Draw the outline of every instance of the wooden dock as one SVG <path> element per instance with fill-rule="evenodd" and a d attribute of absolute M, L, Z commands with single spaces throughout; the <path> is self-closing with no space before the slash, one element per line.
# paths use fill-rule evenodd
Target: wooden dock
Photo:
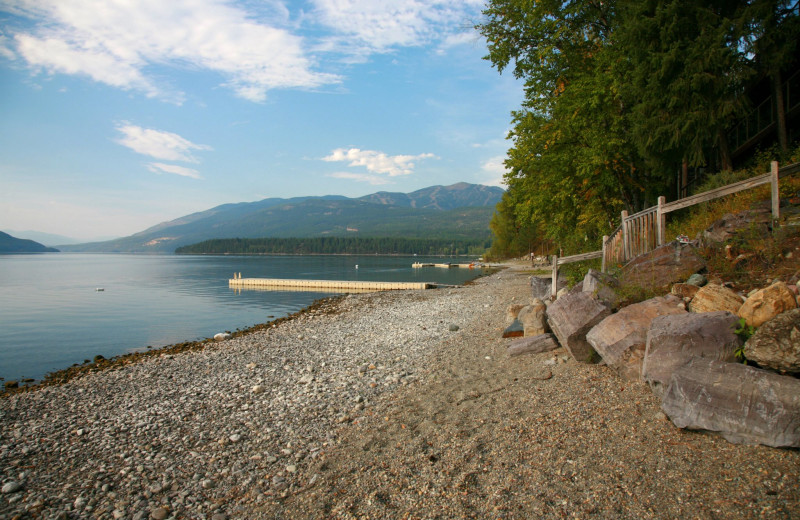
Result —
<path fill-rule="evenodd" d="M 282 290 L 332 292 L 364 292 L 398 290 L 422 290 L 436 288 L 435 284 L 424 282 L 394 282 L 360 281 L 313 280 L 291 279 L 241 278 L 240 277 L 229 279 L 229 286 L 235 288 L 263 290 Z"/>
<path fill-rule="evenodd" d="M 445 268 L 466 268 L 470 269 L 479 268 L 485 268 L 486 266 L 479 264 L 469 263 L 471 264 L 457 263 L 422 263 L 416 262 L 412 264 L 412 268 L 424 268 L 428 267 Z"/>

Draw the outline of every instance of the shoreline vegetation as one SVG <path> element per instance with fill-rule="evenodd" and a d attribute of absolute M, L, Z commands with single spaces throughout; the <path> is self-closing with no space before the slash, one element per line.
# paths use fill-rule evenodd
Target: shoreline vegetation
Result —
<path fill-rule="evenodd" d="M 679 429 L 667 420 L 646 383 L 622 381 L 608 366 L 575 363 L 564 350 L 513 357 L 507 355 L 508 340 L 502 338 L 508 305 L 530 300 L 530 267 L 518 264 L 458 288 L 361 294 L 323 299 L 291 316 L 235 333 L 225 341 L 188 342 L 149 352 L 113 367 L 0 398 L 0 518 L 43 517 L 260 519 L 275 518 L 560 518 L 568 516 L 603 518 L 787 518 L 800 515 L 800 451 L 730 444 L 719 437 Z"/>

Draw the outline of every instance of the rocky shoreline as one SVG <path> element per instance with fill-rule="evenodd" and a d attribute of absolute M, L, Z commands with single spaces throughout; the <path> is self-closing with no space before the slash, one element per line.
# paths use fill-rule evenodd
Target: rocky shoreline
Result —
<path fill-rule="evenodd" d="M 355 518 L 554 517 L 651 518 L 682 517 L 792 517 L 800 514 L 800 455 L 797 450 L 732 445 L 721 439 L 673 427 L 644 383 L 623 382 L 608 367 L 575 363 L 564 350 L 510 358 L 505 351 L 510 341 L 501 338 L 507 305 L 531 299 L 527 273 L 509 269 L 461 288 L 414 292 L 361 294 L 328 301 L 295 316 L 196 350 L 155 352 L 142 359 L 0 399 L 0 518 Z"/>

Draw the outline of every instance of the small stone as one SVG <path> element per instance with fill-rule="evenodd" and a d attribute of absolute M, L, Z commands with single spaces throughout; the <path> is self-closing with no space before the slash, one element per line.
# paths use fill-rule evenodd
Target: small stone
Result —
<path fill-rule="evenodd" d="M 227 516 L 225 514 L 219 513 L 215 513 L 211 516 L 211 520 L 227 520 Z"/>
<path fill-rule="evenodd" d="M 227 333 L 218 333 L 213 336 L 214 341 L 221 342 L 219 341 L 224 341 L 231 338 L 231 335 Z"/>
<path fill-rule="evenodd" d="M 22 489 L 22 484 L 18 482 L 14 481 L 10 481 L 2 486 L 0 490 L 3 494 L 7 494 L 14 493 Z"/>
<path fill-rule="evenodd" d="M 153 520 L 162 520 L 166 519 L 168 515 L 168 511 L 164 508 L 160 507 L 155 509 L 151 512 L 150 517 Z"/>
<path fill-rule="evenodd" d="M 264 393 L 265 389 L 263 385 L 256 385 L 252 387 L 251 392 L 256 395 Z"/>
<path fill-rule="evenodd" d="M 241 435 L 239 434 L 233 434 L 229 436 L 230 441 L 234 443 L 239 442 L 237 441 L 241 440 Z"/>
<path fill-rule="evenodd" d="M 699 287 L 706 286 L 707 280 L 702 274 L 696 273 L 690 276 L 686 282 L 687 284 L 692 285 Z"/>
<path fill-rule="evenodd" d="M 451 324 L 449 327 L 449 331 L 454 332 L 459 330 L 459 326 L 454 324 Z"/>
<path fill-rule="evenodd" d="M 299 385 L 300 384 L 309 384 L 313 382 L 315 377 L 311 374 L 306 374 L 298 380 Z"/>
<path fill-rule="evenodd" d="M 246 368 L 250 370 L 254 370 L 257 366 L 256 363 L 252 362 L 248 364 L 247 363 Z"/>
<path fill-rule="evenodd" d="M 210 479 L 205 479 L 200 482 L 201 487 L 204 489 L 210 489 L 214 487 L 214 482 Z"/>
<path fill-rule="evenodd" d="M 286 467 L 286 471 L 289 473 L 295 473 L 297 470 L 297 466 L 295 465 L 287 465 Z"/>

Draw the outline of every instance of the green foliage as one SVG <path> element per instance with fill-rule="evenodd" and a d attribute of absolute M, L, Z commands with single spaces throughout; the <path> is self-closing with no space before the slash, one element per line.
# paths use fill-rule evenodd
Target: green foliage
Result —
<path fill-rule="evenodd" d="M 570 288 L 583 280 L 590 269 L 600 270 L 601 266 L 601 259 L 595 259 L 586 261 L 571 263 L 559 266 L 559 275 L 564 276 Z"/>
<path fill-rule="evenodd" d="M 745 342 L 756 332 L 756 328 L 747 324 L 745 318 L 739 318 L 738 327 L 733 331 Z M 747 364 L 744 352 L 744 343 L 735 350 L 735 356 L 741 363 Z"/>
<path fill-rule="evenodd" d="M 615 290 L 618 298 L 619 306 L 623 307 L 637 303 L 659 296 L 663 295 L 663 291 L 659 288 L 649 287 L 645 287 L 633 284 L 623 284 Z"/>
<path fill-rule="evenodd" d="M 456 240 L 389 238 L 317 237 L 313 238 L 299 238 L 215 239 L 177 248 L 175 254 L 385 254 L 399 254 L 408 255 L 417 254 L 425 256 L 448 255 L 481 255 L 489 245 L 488 240 Z"/>
<path fill-rule="evenodd" d="M 797 4 L 778 0 L 716 0 L 700 3 L 690 0 L 622 0 L 574 2 L 555 0 L 491 0 L 484 11 L 485 20 L 476 27 L 488 41 L 488 59 L 501 72 L 508 69 L 525 82 L 525 101 L 512 115 L 511 147 L 506 163 L 508 192 L 492 224 L 497 253 L 519 252 L 523 243 L 547 240 L 564 255 L 599 248 L 600 237 L 615 229 L 621 209 L 633 213 L 654 204 L 658 196 L 673 193 L 674 174 L 682 164 L 732 169 L 726 134 L 732 122 L 749 110 L 743 86 L 752 78 L 784 69 L 791 60 L 799 37 Z M 768 60 L 761 56 L 774 49 Z"/>

